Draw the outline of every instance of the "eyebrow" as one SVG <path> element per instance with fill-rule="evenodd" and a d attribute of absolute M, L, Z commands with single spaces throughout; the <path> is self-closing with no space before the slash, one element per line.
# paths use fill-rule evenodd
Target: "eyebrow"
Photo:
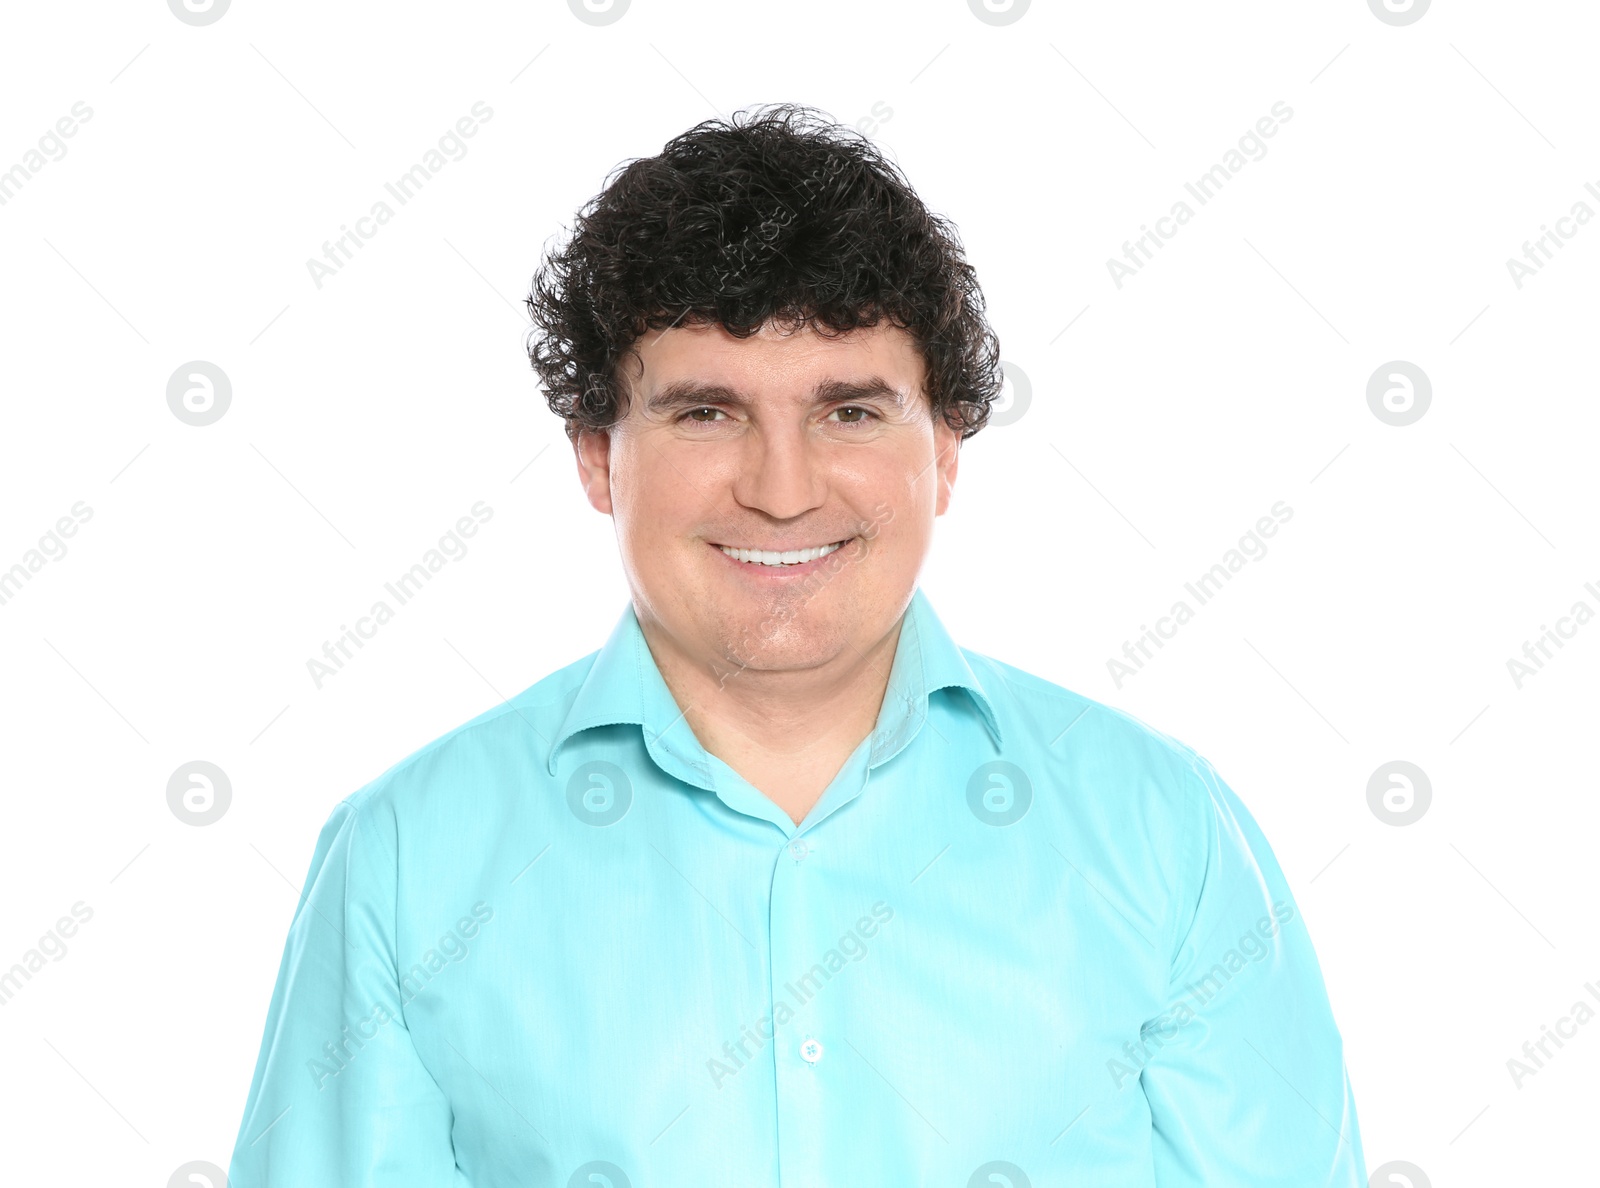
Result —
<path fill-rule="evenodd" d="M 715 405 L 746 407 L 751 403 L 747 396 L 725 385 L 692 380 L 679 380 L 664 385 L 647 400 L 645 407 L 650 413 L 665 413 Z M 906 403 L 905 394 L 877 375 L 858 380 L 826 380 L 816 385 L 812 393 L 813 403 L 845 403 L 882 399 L 898 410 L 903 410 Z"/>

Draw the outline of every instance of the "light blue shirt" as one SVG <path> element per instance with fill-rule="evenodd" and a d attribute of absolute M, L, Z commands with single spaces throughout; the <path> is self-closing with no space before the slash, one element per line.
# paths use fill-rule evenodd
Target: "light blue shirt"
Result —
<path fill-rule="evenodd" d="M 1095 1188 L 1365 1188 L 1366 1174 L 1343 1052 L 1310 938 L 1281 870 L 1255 822 L 1205 758 L 1125 714 L 953 643 L 920 589 L 907 609 L 875 730 L 857 747 L 801 825 L 696 741 L 653 660 L 630 604 L 603 647 L 417 751 L 338 804 L 320 834 L 284 952 L 229 1174 L 232 1188 L 356 1186 L 857 1188 L 1091 1185 Z"/>

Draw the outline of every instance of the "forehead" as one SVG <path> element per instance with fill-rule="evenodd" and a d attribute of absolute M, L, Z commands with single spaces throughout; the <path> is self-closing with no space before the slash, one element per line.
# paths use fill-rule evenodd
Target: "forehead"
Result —
<path fill-rule="evenodd" d="M 632 366 L 624 368 L 632 392 L 647 399 L 667 386 L 688 382 L 730 388 L 752 399 L 807 400 L 822 386 L 879 379 L 908 398 L 922 390 L 924 366 L 921 353 L 909 332 L 885 322 L 836 335 L 818 331 L 808 325 L 792 330 L 768 324 L 743 339 L 716 323 L 674 326 L 664 331 L 649 331 L 634 344 Z"/>

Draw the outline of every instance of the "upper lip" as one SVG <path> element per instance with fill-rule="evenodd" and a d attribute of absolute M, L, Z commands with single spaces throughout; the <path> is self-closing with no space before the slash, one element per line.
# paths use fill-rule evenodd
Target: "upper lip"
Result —
<path fill-rule="evenodd" d="M 819 543 L 777 546 L 732 544 L 724 542 L 713 542 L 720 548 L 727 548 L 746 551 L 777 552 L 803 551 L 807 549 L 826 547 L 827 545 L 843 543 L 850 538 L 846 537 Z"/>

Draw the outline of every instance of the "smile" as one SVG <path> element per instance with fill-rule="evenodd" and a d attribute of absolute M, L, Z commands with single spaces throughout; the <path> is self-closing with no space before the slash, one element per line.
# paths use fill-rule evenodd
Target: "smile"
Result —
<path fill-rule="evenodd" d="M 749 564 L 776 567 L 799 565 L 818 560 L 839 549 L 846 542 L 840 541 L 829 544 L 797 550 L 773 551 L 750 549 L 739 549 L 718 545 L 722 552 L 735 560 Z"/>

